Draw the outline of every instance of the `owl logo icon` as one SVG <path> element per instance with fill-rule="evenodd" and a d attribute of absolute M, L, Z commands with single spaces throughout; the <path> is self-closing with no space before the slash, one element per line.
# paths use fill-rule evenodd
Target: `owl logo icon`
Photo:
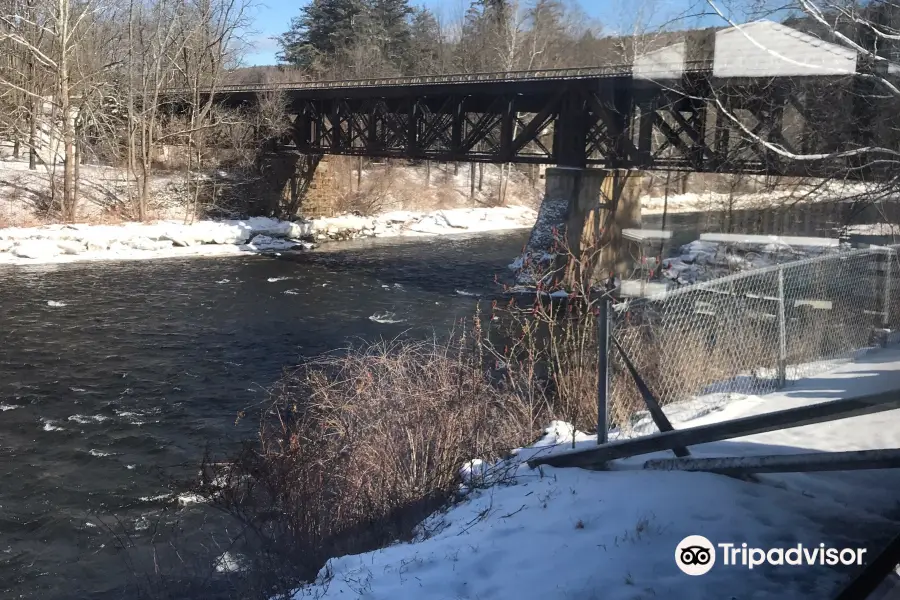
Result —
<path fill-rule="evenodd" d="M 693 576 L 698 576 L 708 573 L 715 564 L 715 547 L 707 538 L 697 535 L 692 535 L 683 539 L 677 546 L 675 552 L 675 561 L 680 570 L 686 574 Z"/>

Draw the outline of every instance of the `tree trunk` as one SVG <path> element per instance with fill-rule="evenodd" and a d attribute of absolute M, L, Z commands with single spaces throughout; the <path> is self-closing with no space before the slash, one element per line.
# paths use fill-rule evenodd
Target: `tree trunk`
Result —
<path fill-rule="evenodd" d="M 63 218 L 69 222 L 74 222 L 77 211 L 75 193 L 75 143 L 74 120 L 72 112 L 71 99 L 72 90 L 69 72 L 68 58 L 69 18 L 70 4 L 69 0 L 59 0 L 59 15 L 58 19 L 61 26 L 59 34 L 61 45 L 58 66 L 58 85 L 60 109 L 63 126 L 64 159 L 63 192 Z"/>
<path fill-rule="evenodd" d="M 73 145 L 74 158 L 73 181 L 73 198 L 78 198 L 79 193 L 80 171 L 80 166 L 82 162 L 82 154 L 77 139 Z M 75 214 L 72 215 L 73 221 L 75 220 L 76 216 Z"/>
<path fill-rule="evenodd" d="M 75 199 L 75 154 L 74 133 L 72 129 L 71 118 L 71 109 L 67 98 L 63 102 L 62 112 L 64 125 L 63 135 L 64 147 L 63 201 L 63 218 L 68 222 L 74 222 L 76 210 Z"/>
<path fill-rule="evenodd" d="M 32 112 L 30 121 L 29 142 L 29 169 L 33 171 L 36 170 L 37 164 L 37 148 L 36 144 L 37 142 L 36 127 L 37 129 L 36 120 L 37 116 L 34 107 L 37 103 L 37 99 L 32 99 Z"/>
<path fill-rule="evenodd" d="M 33 171 L 36 170 L 37 156 L 37 122 L 39 115 L 43 108 L 36 97 L 32 97 L 30 101 L 29 132 L 29 169 Z M 29 73 L 32 81 L 34 81 L 36 72 L 33 55 L 29 61 Z"/>

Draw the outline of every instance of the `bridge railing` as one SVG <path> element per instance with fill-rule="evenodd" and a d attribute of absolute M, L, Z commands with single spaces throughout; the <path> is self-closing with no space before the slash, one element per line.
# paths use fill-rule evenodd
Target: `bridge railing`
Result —
<path fill-rule="evenodd" d="M 277 83 L 233 84 L 224 85 L 218 88 L 216 93 L 262 92 L 266 91 L 385 87 L 394 87 L 489 82 L 540 81 L 589 79 L 631 76 L 633 72 L 633 65 L 629 64 L 517 71 L 508 71 L 374 78 L 347 80 L 302 81 Z M 708 64 L 702 60 L 689 63 L 653 64 L 652 69 L 660 74 L 700 72 L 708 69 Z M 165 93 L 175 93 L 189 91 L 184 89 L 171 88 Z M 644 76 L 653 74 L 648 71 Z"/>

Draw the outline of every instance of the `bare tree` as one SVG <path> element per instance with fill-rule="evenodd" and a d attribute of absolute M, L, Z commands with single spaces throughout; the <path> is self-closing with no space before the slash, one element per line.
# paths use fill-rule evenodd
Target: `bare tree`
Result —
<path fill-rule="evenodd" d="M 127 70 L 124 99 L 126 107 L 126 164 L 138 187 L 133 202 L 133 211 L 138 219 L 143 220 L 148 216 L 150 190 L 153 164 L 161 139 L 157 134 L 160 127 L 162 92 L 169 87 L 174 87 L 176 62 L 188 40 L 180 32 L 188 16 L 181 3 L 170 0 L 156 0 L 152 2 L 138 2 L 130 0 L 128 10 L 128 25 Z"/>
<path fill-rule="evenodd" d="M 79 116 L 79 105 L 83 99 L 91 96 L 99 79 L 114 65 L 97 48 L 108 46 L 103 41 L 102 24 L 115 19 L 116 7 L 101 0 L 88 0 L 76 3 L 69 0 L 47 0 L 26 5 L 26 11 L 21 14 L 16 12 L 17 6 L 8 6 L 0 15 L 0 41 L 19 50 L 23 58 L 22 66 L 27 65 L 31 79 L 12 76 L 9 72 L 0 75 L 0 87 L 15 91 L 22 98 L 29 98 L 33 101 L 30 119 L 35 121 L 45 103 L 49 102 L 52 109 L 51 127 L 61 140 L 63 160 L 63 187 L 59 205 L 60 215 L 64 221 L 75 221 L 77 214 L 77 144 Z M 33 84 L 39 81 L 38 70 L 46 74 L 48 96 L 44 96 L 44 89 Z M 86 52 L 85 48 L 94 48 L 96 52 Z"/>
<path fill-rule="evenodd" d="M 221 85 L 227 70 L 237 65 L 241 28 L 246 26 L 250 4 L 249 0 L 190 0 L 184 4 L 185 17 L 177 34 L 180 50 L 175 65 L 177 81 L 185 91 L 184 100 L 187 106 L 187 127 L 173 135 L 179 136 L 189 149 L 189 159 L 186 164 L 185 173 L 191 199 L 188 204 L 184 219 L 192 220 L 197 213 L 202 184 L 201 178 L 196 177 L 194 172 L 203 169 L 207 135 L 212 129 L 227 123 L 215 120 L 215 95 Z"/>

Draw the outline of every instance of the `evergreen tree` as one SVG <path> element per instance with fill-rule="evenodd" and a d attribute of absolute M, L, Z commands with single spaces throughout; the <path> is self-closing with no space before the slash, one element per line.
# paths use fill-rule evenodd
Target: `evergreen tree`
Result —
<path fill-rule="evenodd" d="M 535 69 L 559 67 L 565 62 L 573 57 L 574 52 L 571 38 L 568 34 L 564 20 L 565 14 L 565 8 L 561 0 L 537 0 L 528 12 L 529 25 L 526 43 L 524 49 L 525 54 L 523 68 L 528 69 Z"/>
<path fill-rule="evenodd" d="M 489 28 L 482 0 L 475 0 L 468 8 L 463 21 L 460 40 L 457 48 L 456 57 L 457 68 L 463 72 L 482 72 L 487 70 L 488 58 L 486 43 Z"/>
<path fill-rule="evenodd" d="M 371 24 L 370 39 L 379 50 L 384 60 L 399 70 L 403 70 L 410 55 L 411 40 L 410 17 L 413 13 L 413 9 L 409 5 L 408 0 L 368 0 L 367 13 Z"/>
<path fill-rule="evenodd" d="M 353 41 L 355 23 L 367 8 L 362 0 L 314 0 L 301 9 L 301 15 L 292 19 L 291 28 L 278 39 L 283 51 L 277 56 L 282 62 L 305 68 L 315 68 L 320 61 L 330 61 Z"/>
<path fill-rule="evenodd" d="M 314 0 L 301 9 L 301 15 L 293 19 L 290 30 L 279 38 L 282 49 L 278 59 L 283 62 L 318 71 L 330 71 L 337 74 L 351 72 L 354 76 L 398 74 L 406 70 L 411 52 L 411 29 L 410 16 L 414 13 L 407 0 Z"/>
<path fill-rule="evenodd" d="M 414 9 L 410 25 L 410 41 L 406 72 L 412 74 L 438 74 L 443 72 L 443 36 L 438 22 L 433 13 L 426 8 Z"/>

